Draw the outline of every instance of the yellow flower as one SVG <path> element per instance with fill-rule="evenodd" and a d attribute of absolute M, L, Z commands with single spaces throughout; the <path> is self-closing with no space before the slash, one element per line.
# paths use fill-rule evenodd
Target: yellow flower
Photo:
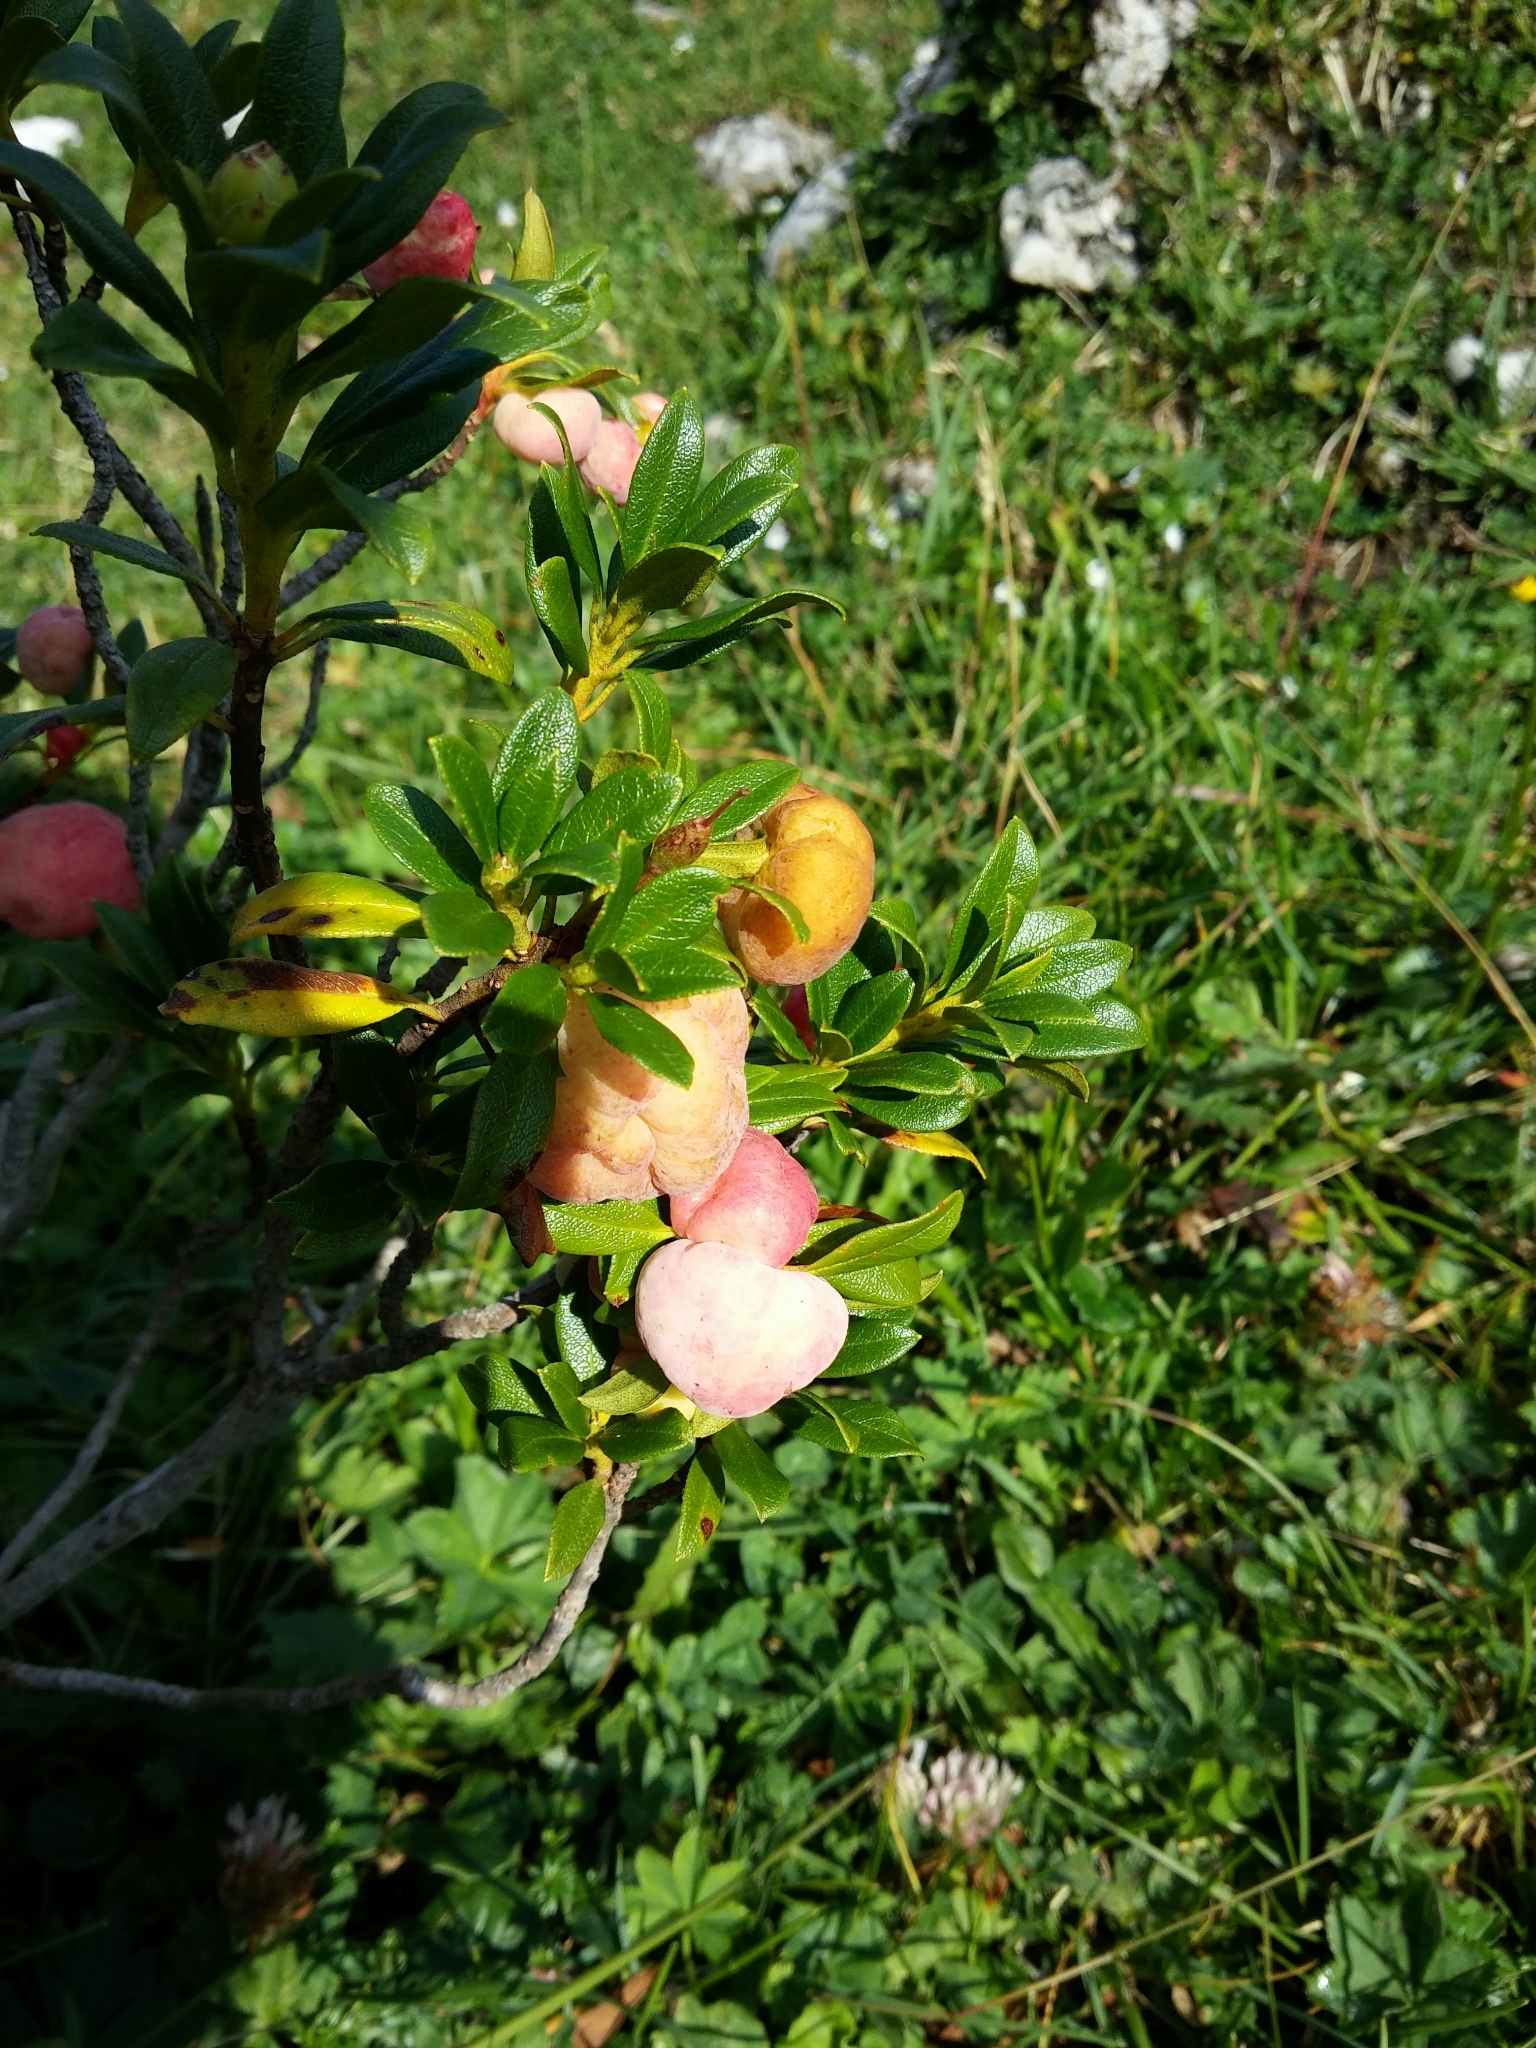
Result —
<path fill-rule="evenodd" d="M 1511 586 L 1509 594 L 1521 602 L 1528 604 L 1536 603 L 1536 574 L 1527 574 Z"/>

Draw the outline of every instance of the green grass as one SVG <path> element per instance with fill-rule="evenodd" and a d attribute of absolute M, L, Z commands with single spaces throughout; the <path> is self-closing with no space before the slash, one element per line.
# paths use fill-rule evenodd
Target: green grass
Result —
<path fill-rule="evenodd" d="M 1502 912 L 1493 862 L 1534 668 L 1531 617 L 1503 591 L 1533 552 L 1524 440 L 1440 378 L 1444 341 L 1488 321 L 1524 339 L 1530 132 L 1483 170 L 1385 387 L 1416 465 L 1392 492 L 1350 482 L 1283 690 L 1277 650 L 1326 481 L 1318 451 L 1349 416 L 1439 225 L 1453 179 L 1531 84 L 1521 9 L 1479 10 L 1459 38 L 1418 8 L 1419 48 L 1451 70 L 1435 121 L 1390 138 L 1352 131 L 1317 61 L 1316 13 L 1214 6 L 1170 98 L 1135 124 L 1130 162 L 1151 274 L 1129 297 L 1077 313 L 1042 295 L 1002 299 L 975 242 L 919 246 L 888 179 L 782 295 L 752 282 L 755 239 L 693 177 L 689 136 L 718 116 L 776 103 L 868 144 L 885 117 L 830 39 L 870 49 L 893 81 L 927 19 L 922 7 L 725 5 L 688 15 L 696 48 L 674 58 L 674 29 L 559 0 L 544 8 L 357 10 L 358 120 L 428 69 L 478 78 L 516 113 L 464 171 L 482 219 L 536 177 L 561 230 L 609 240 L 625 360 L 759 437 L 803 441 L 815 486 L 790 509 L 791 545 L 751 573 L 828 588 L 848 609 L 701 670 L 672 699 L 701 754 L 784 751 L 833 776 L 871 822 L 885 892 L 910 896 L 933 933 L 1002 818 L 1019 814 L 1041 843 L 1044 899 L 1080 901 L 1136 948 L 1150 1047 L 1100 1075 L 1086 1109 L 1014 1089 L 983 1107 L 984 1188 L 947 1166 L 882 1152 L 868 1171 L 807 1151 L 826 1195 L 899 1214 L 963 1182 L 973 1191 L 918 1353 L 886 1381 L 925 1450 L 922 1463 L 841 1468 L 798 1439 L 774 1444 L 796 1498 L 761 1531 L 736 1509 L 696 1568 L 670 1565 L 670 1509 L 622 1531 L 592 1612 L 558 1670 L 494 1713 L 439 1717 L 393 1702 L 313 1723 L 200 1722 L 8 1700 L 6 1936 L 29 1956 L 0 2007 L 15 2040 L 465 2043 L 639 1941 L 690 1902 L 691 1829 L 741 1885 L 650 1956 L 668 1975 L 622 2039 L 904 2048 L 927 2039 L 1257 2044 L 1532 2041 L 1526 1752 L 1532 1748 L 1534 1057 L 1434 900 L 1501 948 L 1536 946 L 1527 825 Z M 546 1488 L 488 1474 L 473 1417 L 438 1360 L 329 1404 L 20 1632 L 10 1652 L 212 1683 L 259 1671 L 320 1678 L 393 1649 L 488 1668 L 538 1612 Z M 213 1155 L 206 1124 L 141 1129 L 128 1095 L 78 1149 L 52 1210 L 6 1267 L 4 1491 L 23 1509 L 62 1467 L 182 1227 L 170 1186 Z M 429 733 L 510 713 L 486 684 L 373 655 L 343 666 L 283 827 L 289 859 L 373 865 L 356 801 L 381 769 L 430 779 Z M 899 1848 L 870 1796 L 771 1863 L 904 1736 L 1003 1755 L 1024 1781 L 1008 1827 L 970 1854 L 917 1834 Z M 440 490 L 433 594 L 466 597 L 510 623 L 527 689 L 550 677 L 521 585 L 522 478 L 487 444 Z M 123 1423 L 108 1480 L 140 1472 L 219 1402 L 240 1361 L 236 1259 L 211 1269 Z M 282 1791 L 319 1845 L 313 1913 L 249 1957 L 212 1903 L 224 1808 Z M 76 510 L 85 486 L 33 372 L 15 262 L 5 274 L 5 517 L 16 529 Z M 496 1281 L 505 1249 L 465 1228 L 415 1291 L 424 1313 Z M 113 413 L 150 469 L 189 450 L 114 390 Z M 15 549 L 13 610 L 66 591 L 43 545 Z M 881 471 L 914 454 L 933 459 L 934 494 L 903 521 Z M 1267 195 L 1281 64 L 1305 130 Z M 1026 1985 L 1126 1945 L 1125 1957 L 1025 2004 Z M 1357 77 L 1375 22 L 1331 10 Z M 344 595 L 391 587 L 365 557 Z M 990 593 L 1011 572 L 1021 616 Z"/>

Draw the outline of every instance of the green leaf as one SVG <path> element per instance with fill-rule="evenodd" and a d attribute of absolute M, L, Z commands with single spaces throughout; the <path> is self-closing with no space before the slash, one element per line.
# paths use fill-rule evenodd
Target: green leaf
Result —
<path fill-rule="evenodd" d="M 110 214 L 83 181 L 55 159 L 13 143 L 0 141 L 0 170 L 15 175 L 32 195 L 43 197 L 56 212 L 89 265 L 179 341 L 192 345 L 195 338 L 191 315 L 165 277 Z"/>
<path fill-rule="evenodd" d="M 702 663 L 747 636 L 756 625 L 801 607 L 830 610 L 843 617 L 844 607 L 816 592 L 792 588 L 767 597 L 720 608 L 699 619 L 675 622 L 634 643 L 635 666 L 654 671 L 666 671 Z"/>
<path fill-rule="evenodd" d="M 614 948 L 603 949 L 594 963 L 602 976 L 611 986 L 634 999 L 644 1001 L 665 1001 L 712 990 L 740 987 L 741 975 L 732 962 L 698 946 L 685 946 L 667 941 L 626 943 L 622 952 Z"/>
<path fill-rule="evenodd" d="M 601 1531 L 606 1511 L 606 1497 L 602 1482 L 594 1477 L 569 1488 L 561 1497 L 556 1507 L 544 1575 L 546 1582 L 568 1576 L 588 1553 Z"/>
<path fill-rule="evenodd" d="M 848 1040 L 855 1054 L 868 1053 L 891 1033 L 909 1009 L 914 991 L 911 976 L 903 969 L 896 969 L 857 984 L 843 998 L 836 1013 L 835 1026 Z"/>
<path fill-rule="evenodd" d="M 229 153 L 213 94 L 200 64 L 180 34 L 147 0 L 118 0 L 118 13 L 128 38 L 131 75 L 145 119 L 141 132 L 146 148 L 154 147 L 159 158 L 190 168 L 206 181 Z"/>
<path fill-rule="evenodd" d="M 750 1115 L 753 1126 L 775 1135 L 795 1128 L 812 1118 L 831 1116 L 839 1107 L 838 1092 L 848 1071 L 840 1067 L 811 1067 L 807 1065 L 764 1066 L 748 1064 L 746 1071 Z"/>
<path fill-rule="evenodd" d="M 119 721 L 125 714 L 126 698 L 120 695 L 107 698 L 93 699 L 84 704 L 0 715 L 0 758 L 14 752 L 18 747 L 60 725 Z"/>
<path fill-rule="evenodd" d="M 545 1418 L 514 1415 L 502 1423 L 500 1434 L 501 1453 L 505 1462 L 516 1472 L 539 1470 L 551 1466 L 570 1466 L 580 1462 L 584 1448 L 581 1440 Z"/>
<path fill-rule="evenodd" d="M 637 718 L 639 748 L 663 764 L 667 764 L 672 742 L 673 725 L 670 706 L 663 690 L 644 673 L 632 668 L 625 672 L 625 681 Z"/>
<path fill-rule="evenodd" d="M 1053 950 L 1045 973 L 1036 985 L 1040 989 L 1068 995 L 1082 1001 L 1088 1001 L 1112 988 L 1132 959 L 1132 948 L 1116 941 L 1093 940 L 1087 942 L 1059 944 Z"/>
<path fill-rule="evenodd" d="M 390 1174 L 390 1184 L 405 1200 L 423 1227 L 430 1228 L 453 1208 L 457 1181 L 449 1174 L 414 1160 L 396 1163 Z"/>
<path fill-rule="evenodd" d="M 272 1197 L 272 1205 L 307 1231 L 329 1234 L 381 1225 L 395 1214 L 401 1203 L 388 1183 L 389 1166 L 383 1161 L 357 1160 L 322 1166 L 294 1186 Z"/>
<path fill-rule="evenodd" d="M 473 891 L 479 884 L 481 864 L 473 848 L 452 820 L 430 796 L 411 785 L 371 784 L 363 798 L 364 813 L 381 843 L 398 861 L 437 891 L 455 891 L 465 884 Z"/>
<path fill-rule="evenodd" d="M 810 1266 L 809 1270 L 830 1278 L 839 1273 L 878 1266 L 898 1259 L 914 1258 L 936 1250 L 948 1241 L 958 1224 L 964 1205 L 964 1194 L 957 1190 L 920 1217 L 897 1223 L 876 1226 L 860 1231 Z"/>
<path fill-rule="evenodd" d="M 225 957 L 229 951 L 229 923 L 211 904 L 203 873 L 200 867 L 186 865 L 174 855 L 158 862 L 145 893 L 145 907 L 157 936 L 180 977 L 209 960 Z"/>
<path fill-rule="evenodd" d="M 613 594 L 614 605 L 636 604 L 644 615 L 681 607 L 699 599 L 717 574 L 721 559 L 715 550 L 698 546 L 672 545 L 649 555 L 624 573 Z"/>
<path fill-rule="evenodd" d="M 535 701 L 503 744 L 492 775 L 501 850 L 521 866 L 544 843 L 576 781 L 580 744 L 580 726 L 568 695 L 556 688 Z"/>
<path fill-rule="evenodd" d="M 639 767 L 622 769 L 594 786 L 551 832 L 545 843 L 546 856 L 571 847 L 605 843 L 615 844 L 622 833 L 646 847 L 669 820 L 682 791 L 677 777 Z"/>
<path fill-rule="evenodd" d="M 885 1403 L 872 1400 L 845 1403 L 845 1421 L 856 1430 L 855 1455 L 874 1458 L 923 1455 L 919 1442 L 897 1411 Z"/>
<path fill-rule="evenodd" d="M 733 1422 L 710 1439 L 725 1473 L 753 1507 L 760 1522 L 781 1511 L 790 1502 L 791 1483 L 763 1449 L 740 1424 Z"/>
<path fill-rule="evenodd" d="M 104 1026 L 145 1035 L 170 1038 L 174 1032 L 158 1014 L 155 1003 L 136 982 L 113 967 L 84 941 L 42 941 L 28 948 L 28 957 L 51 969 Z"/>
<path fill-rule="evenodd" d="M 178 978 L 178 971 L 146 919 L 114 904 L 102 902 L 95 905 L 99 925 L 124 968 L 158 1003 L 166 997 Z"/>
<path fill-rule="evenodd" d="M 1050 906 L 1025 912 L 1012 936 L 1003 963 L 1005 968 L 1045 949 L 1065 943 L 1074 943 L 1092 938 L 1096 922 L 1090 913 L 1080 908 Z"/>
<path fill-rule="evenodd" d="M 840 1379 L 868 1375 L 885 1369 L 907 1354 L 919 1342 L 919 1331 L 898 1321 L 871 1317 L 851 1322 L 847 1339 L 829 1371 L 829 1375 Z"/>
<path fill-rule="evenodd" d="M 606 1256 L 600 1261 L 601 1273 L 601 1291 L 605 1300 L 611 1305 L 618 1306 L 629 1300 L 645 1255 L 645 1249 L 633 1247 Z"/>
<path fill-rule="evenodd" d="M 784 445 L 768 445 L 748 451 L 731 462 L 704 486 L 689 509 L 681 539 L 720 549 L 722 567 L 747 553 L 773 522 L 800 482 L 801 460 L 798 450 Z"/>
<path fill-rule="evenodd" d="M 388 1153 L 397 1158 L 406 1153 L 414 1137 L 418 1113 L 415 1084 L 409 1068 L 390 1041 L 377 1032 L 370 1030 L 337 1036 L 332 1042 L 333 1080 L 345 1105 L 367 1126 Z"/>
<path fill-rule="evenodd" d="M 433 737 L 429 743 L 439 774 L 467 829 L 468 836 L 482 862 L 489 860 L 499 849 L 496 827 L 496 804 L 490 773 L 478 752 L 465 739 L 452 734 Z"/>
<path fill-rule="evenodd" d="M 1146 1043 L 1146 1032 L 1140 1020 L 1122 1004 L 1114 1001 L 1102 1001 L 1094 1005 L 1091 1021 L 1048 1023 L 1041 1027 L 1030 1050 L 1033 1059 L 1052 1062 L 1071 1061 L 1086 1057 L 1100 1057 L 1134 1049 Z"/>
<path fill-rule="evenodd" d="M 697 408 L 685 388 L 674 395 L 648 435 L 633 476 L 621 528 L 624 562 L 631 567 L 680 538 L 698 491 L 704 459 L 704 432 Z"/>
<path fill-rule="evenodd" d="M 493 1063 L 477 1094 L 465 1161 L 455 1198 L 455 1208 L 498 1208 L 508 1191 L 543 1150 L 553 1120 L 558 1061 L 551 1050 L 527 1060 L 504 1052 Z"/>
<path fill-rule="evenodd" d="M 145 1084 L 139 1099 L 140 1120 L 146 1133 L 155 1131 L 195 1100 L 212 1096 L 228 1097 L 229 1085 L 205 1073 L 192 1072 L 182 1069 L 158 1075 Z"/>
<path fill-rule="evenodd" d="M 941 1276 L 934 1275 L 931 1282 L 926 1281 L 915 1257 L 897 1260 L 870 1267 L 836 1271 L 825 1276 L 844 1298 L 854 1313 L 877 1314 L 909 1310 L 920 1304 Z"/>
<path fill-rule="evenodd" d="M 558 557 L 564 557 L 579 608 L 583 581 L 594 590 L 601 587 L 602 579 L 597 546 L 579 473 L 571 458 L 564 425 L 550 407 L 541 409 L 559 436 L 566 458 L 560 467 L 543 466 L 531 497 L 524 549 L 533 567 Z"/>
<path fill-rule="evenodd" d="M 585 1434 L 590 1425 L 590 1418 L 581 1398 L 581 1383 L 563 1359 L 558 1356 L 542 1368 L 540 1379 L 563 1424 L 575 1434 Z"/>
<path fill-rule="evenodd" d="M 93 553 L 107 555 L 151 572 L 169 576 L 206 590 L 211 589 L 200 567 L 184 564 L 149 544 L 82 521 L 60 521 L 33 530 L 33 537 L 53 538 Z"/>
<path fill-rule="evenodd" d="M 673 822 L 705 817 L 727 805 L 711 827 L 711 841 L 727 840 L 781 801 L 800 781 L 800 769 L 795 763 L 775 761 L 750 761 L 712 776 L 687 794 L 677 805 Z"/>
<path fill-rule="evenodd" d="M 545 1225 L 557 1250 L 595 1257 L 625 1250 L 649 1248 L 675 1235 L 661 1219 L 657 1201 L 611 1201 L 594 1204 L 544 1202 Z"/>
<path fill-rule="evenodd" d="M 939 987 L 950 987 L 985 951 L 989 942 L 1002 936 L 1002 918 L 1009 893 L 1027 903 L 1039 881 L 1039 859 L 1033 841 L 1019 820 L 1013 819 L 1005 829 L 989 857 L 961 899 Z"/>
<path fill-rule="evenodd" d="M 1037 1060 L 1025 1057 L 1017 1060 L 1016 1064 L 1020 1072 L 1031 1074 L 1049 1086 L 1082 1102 L 1088 1102 L 1091 1092 L 1087 1079 L 1075 1065 L 1063 1060 Z"/>
<path fill-rule="evenodd" d="M 611 1045 L 662 1078 L 684 1089 L 692 1087 L 695 1063 L 692 1055 L 679 1037 L 657 1018 L 625 1001 L 592 992 L 586 998 L 589 1011 L 602 1037 Z"/>
<path fill-rule="evenodd" d="M 725 1474 L 718 1455 L 707 1441 L 699 1444 L 687 1471 L 675 1553 L 678 1563 L 685 1563 L 700 1553 L 720 1525 L 724 1512 Z"/>
<path fill-rule="evenodd" d="M 254 100 L 249 118 L 252 133 L 269 142 L 303 185 L 333 167 L 345 62 L 343 28 L 336 0 L 279 0 L 263 34 Z"/>
<path fill-rule="evenodd" d="M 961 1062 L 944 1053 L 897 1051 L 861 1061 L 852 1074 L 853 1084 L 861 1089 L 875 1088 L 913 1094 L 961 1095 L 969 1098 L 973 1092 L 967 1070 Z"/>
<path fill-rule="evenodd" d="M 131 757 L 140 762 L 154 759 L 216 709 L 234 685 L 237 663 L 234 648 L 201 638 L 169 642 L 149 649 L 133 667 L 127 688 L 126 728 Z"/>
<path fill-rule="evenodd" d="M 325 296 L 330 267 L 331 237 L 321 228 L 285 247 L 221 246 L 189 254 L 186 265 L 187 290 L 201 321 L 215 325 L 227 344 L 239 349 L 274 344 L 290 333 Z M 277 492 L 270 492 L 260 501 L 263 512 L 284 502 Z"/>
<path fill-rule="evenodd" d="M 523 872 L 524 879 L 541 884 L 541 893 L 560 895 L 581 892 L 577 884 L 584 884 L 599 892 L 611 891 L 619 880 L 619 860 L 615 847 L 589 845 L 566 848 L 557 854 L 547 855 L 528 863 Z"/>
<path fill-rule="evenodd" d="M 583 950 L 587 957 L 596 958 L 625 922 L 627 913 L 644 872 L 645 850 L 634 840 L 621 832 L 617 845 L 613 879 L 607 890 L 599 913 L 588 931 Z"/>
<path fill-rule="evenodd" d="M 489 955 L 498 958 L 514 945 L 516 934 L 511 921 L 470 888 L 457 888 L 427 895 L 418 906 L 428 939 L 440 955 L 447 957 Z"/>
<path fill-rule="evenodd" d="M 529 1387 L 535 1376 L 511 1360 L 493 1353 L 486 1353 L 471 1363 L 458 1368 L 457 1377 L 478 1413 L 494 1424 L 511 1415 L 532 1415 L 548 1420 L 551 1414 L 550 1403 Z"/>
<path fill-rule="evenodd" d="M 897 1131 L 923 1133 L 950 1130 L 970 1116 L 974 1104 L 972 1097 L 964 1092 L 951 1095 L 897 1092 L 880 1093 L 862 1088 L 851 1077 L 842 1090 L 842 1099 L 853 1112 Z"/>
<path fill-rule="evenodd" d="M 578 1384 L 587 1384 L 607 1370 L 608 1361 L 570 1294 L 561 1294 L 555 1302 L 553 1318 L 559 1355 L 572 1372 Z"/>
<path fill-rule="evenodd" d="M 145 348 L 93 299 L 75 298 L 53 318 L 32 343 L 32 353 L 39 366 L 51 372 L 79 371 L 86 374 L 143 381 L 202 425 L 219 445 L 229 447 L 237 436 L 235 422 L 223 394 L 211 384 L 161 359 Z M 178 565 L 159 571 L 201 581 L 199 573 Z M 146 557 L 159 554 L 145 544 L 138 543 Z M 140 560 L 140 566 L 160 568 L 160 562 Z"/>
<path fill-rule="evenodd" d="M 694 1432 L 677 1408 L 668 1408 L 649 1415 L 618 1417 L 611 1421 L 596 1440 L 597 1446 L 616 1463 L 642 1463 L 674 1454 L 693 1442 Z"/>
<path fill-rule="evenodd" d="M 332 470 L 321 465 L 318 472 L 333 493 L 345 517 L 334 522 L 346 530 L 360 531 L 383 558 L 413 585 L 420 580 L 430 562 L 433 546 L 431 519 L 422 507 L 371 496 L 352 487 Z"/>
<path fill-rule="evenodd" d="M 370 168 L 339 166 L 319 175 L 279 209 L 269 222 L 264 240 L 268 245 L 276 247 L 300 241 L 329 222 L 347 199 L 360 190 L 379 182 L 379 174 Z"/>
<path fill-rule="evenodd" d="M 704 868 L 682 868 L 657 877 L 627 905 L 611 941 L 624 950 L 633 944 L 690 942 L 713 929 L 718 899 L 736 885 L 731 879 Z M 611 935 L 598 936 L 596 928 L 587 945 L 596 949 Z"/>
<path fill-rule="evenodd" d="M 293 651 L 310 646 L 322 638 L 393 647 L 478 674 L 506 687 L 513 679 L 513 660 L 503 632 L 481 613 L 457 604 L 416 599 L 394 601 L 374 600 L 332 607 L 308 615 L 301 623 L 303 635 Z"/>
<path fill-rule="evenodd" d="M 762 1028 L 786 1060 L 802 1066 L 810 1064 L 813 1056 L 778 1003 L 760 988 L 752 993 L 751 1002 Z"/>
<path fill-rule="evenodd" d="M 346 378 L 409 354 L 433 340 L 476 292 L 472 283 L 432 277 L 416 277 L 403 280 L 290 367 L 279 381 L 278 400 L 289 405 L 329 382 Z"/>
<path fill-rule="evenodd" d="M 486 1037 L 497 1051 L 524 1057 L 534 1056 L 554 1044 L 565 1015 L 567 1000 L 565 986 L 556 968 L 540 962 L 516 970 L 506 980 L 481 1022 Z"/>
<path fill-rule="evenodd" d="M 665 1372 L 649 1358 L 641 1357 L 633 1360 L 627 1368 L 594 1385 L 580 1396 L 584 1406 L 602 1416 L 636 1413 L 652 1407 L 669 1384 Z"/>
<path fill-rule="evenodd" d="M 556 555 L 528 570 L 526 579 L 531 603 L 549 644 L 564 668 L 579 676 L 586 676 L 591 668 L 581 620 L 579 600 L 573 585 L 569 565 L 564 555 Z"/>

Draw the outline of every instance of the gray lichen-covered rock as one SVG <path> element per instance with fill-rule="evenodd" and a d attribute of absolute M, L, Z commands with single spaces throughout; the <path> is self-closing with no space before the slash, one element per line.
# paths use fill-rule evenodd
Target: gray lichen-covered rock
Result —
<path fill-rule="evenodd" d="M 776 110 L 728 119 L 694 139 L 694 148 L 702 175 L 725 194 L 735 212 L 745 214 L 770 195 L 796 192 L 806 180 L 825 170 L 838 156 L 837 144 L 828 134 L 807 129 Z"/>
<path fill-rule="evenodd" d="M 857 156 L 853 152 L 835 160 L 804 185 L 777 223 L 764 244 L 762 259 L 763 274 L 771 282 L 777 282 L 788 260 L 842 218 L 849 211 L 851 174 Z"/>
<path fill-rule="evenodd" d="M 1198 19 L 1198 0 L 1105 0 L 1094 16 L 1093 30 L 1096 54 L 1083 71 L 1083 83 L 1089 100 L 1100 109 L 1112 131 L 1118 130 L 1121 115 L 1157 89 L 1168 69 L 1178 44 L 1192 33 Z"/>
<path fill-rule="evenodd" d="M 1000 202 L 1000 235 L 1010 277 L 1019 284 L 1088 294 L 1109 285 L 1124 289 L 1138 279 L 1134 237 L 1125 221 L 1125 206 L 1115 177 L 1098 180 L 1079 157 L 1045 158 L 1032 169 L 1022 183 L 1008 187 Z"/>

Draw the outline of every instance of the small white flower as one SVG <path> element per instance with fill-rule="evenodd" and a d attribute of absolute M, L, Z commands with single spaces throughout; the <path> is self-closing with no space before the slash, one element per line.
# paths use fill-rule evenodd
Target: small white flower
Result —
<path fill-rule="evenodd" d="M 1016 588 L 1009 580 L 1003 579 L 994 586 L 991 593 L 992 602 L 1007 609 L 1011 617 L 1016 620 L 1024 615 L 1025 607 L 1023 601 Z"/>
<path fill-rule="evenodd" d="M 1108 588 L 1111 579 L 1108 567 L 1101 559 L 1095 557 L 1088 561 L 1085 571 L 1085 579 L 1090 589 L 1100 592 Z"/>
<path fill-rule="evenodd" d="M 1165 546 L 1169 552 L 1177 554 L 1182 552 L 1186 542 L 1186 534 L 1184 528 L 1178 522 L 1172 522 L 1164 528 L 1162 538 Z"/>
<path fill-rule="evenodd" d="M 772 553 L 783 553 L 788 547 L 792 537 L 790 528 L 782 518 L 776 518 L 762 537 L 762 545 Z"/>
<path fill-rule="evenodd" d="M 891 535 L 875 521 L 870 521 L 866 528 L 866 539 L 869 545 L 881 552 L 889 551 L 892 545 Z"/>
<path fill-rule="evenodd" d="M 1280 677 L 1278 686 L 1281 693 L 1288 701 L 1293 701 L 1300 695 L 1300 686 L 1296 679 L 1291 674 L 1285 674 Z"/>
<path fill-rule="evenodd" d="M 513 229 L 517 227 L 520 217 L 519 207 L 513 200 L 502 199 L 497 202 L 495 213 L 497 225 L 504 229 Z"/>
<path fill-rule="evenodd" d="M 1330 1091 L 1337 1100 L 1349 1100 L 1367 1086 L 1367 1076 L 1353 1070 L 1346 1070 L 1338 1076 Z"/>
<path fill-rule="evenodd" d="M 953 1749 L 927 1767 L 927 1792 L 917 1812 L 921 1824 L 966 1851 L 980 1848 L 998 1831 L 1015 1797 L 1023 1788 L 1021 1778 L 997 1758 Z"/>
<path fill-rule="evenodd" d="M 678 32 L 671 42 L 671 51 L 674 56 L 682 56 L 692 51 L 695 46 L 695 37 L 691 31 L 684 29 Z"/>
<path fill-rule="evenodd" d="M 1120 478 L 1121 486 L 1128 490 L 1134 490 L 1139 486 L 1143 473 L 1142 465 L 1136 464 Z"/>

